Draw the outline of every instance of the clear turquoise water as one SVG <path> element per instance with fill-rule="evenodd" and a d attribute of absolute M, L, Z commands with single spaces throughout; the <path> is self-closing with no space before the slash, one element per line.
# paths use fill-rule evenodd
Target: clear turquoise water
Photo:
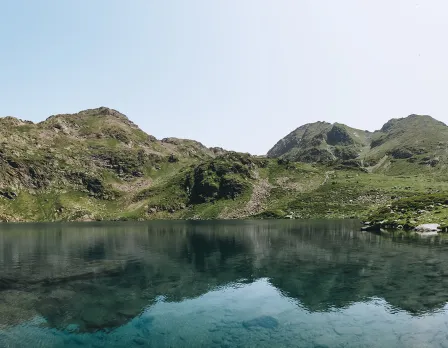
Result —
<path fill-rule="evenodd" d="M 243 221 L 239 222 L 185 222 L 0 225 L 0 347 L 322 347 L 448 347 L 448 245 L 442 237 L 411 238 L 395 235 L 377 235 L 358 231 L 358 224 L 352 221 L 308 222 L 279 221 Z"/>

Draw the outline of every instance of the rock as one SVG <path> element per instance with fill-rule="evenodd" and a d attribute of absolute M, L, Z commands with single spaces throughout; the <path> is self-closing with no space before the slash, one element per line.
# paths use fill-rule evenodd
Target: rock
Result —
<path fill-rule="evenodd" d="M 36 304 L 39 300 L 37 296 L 29 292 L 12 290 L 1 291 L 0 310 L 1 315 L 0 318 L 0 329 L 20 324 L 37 316 L 38 312 L 36 309 Z"/>
<path fill-rule="evenodd" d="M 54 290 L 49 294 L 50 299 L 51 298 L 58 299 L 58 300 L 65 301 L 75 297 L 76 296 L 76 292 L 71 290 L 67 290 L 62 288 L 58 288 Z"/>
<path fill-rule="evenodd" d="M 432 223 L 434 224 L 423 224 L 416 227 L 415 230 L 421 232 L 436 232 L 441 230 L 440 227 L 440 225 L 438 224 Z"/>
<path fill-rule="evenodd" d="M 271 316 L 261 316 L 259 317 L 258 317 L 248 321 L 245 321 L 241 324 L 247 329 L 249 329 L 253 327 L 260 327 L 268 329 L 273 329 L 277 327 L 278 327 L 279 323 L 277 319 L 276 319 Z"/>
<path fill-rule="evenodd" d="M 335 327 L 334 330 L 338 335 L 345 336 L 357 335 L 360 336 L 363 334 L 363 330 L 359 327 L 348 326 L 344 326 L 342 327 Z"/>
<path fill-rule="evenodd" d="M 141 338 L 137 337 L 133 339 L 133 342 L 137 344 L 138 345 L 143 346 L 147 344 L 147 341 Z"/>
<path fill-rule="evenodd" d="M 7 191 L 0 191 L 0 196 L 2 196 L 10 200 L 14 200 L 19 195 L 15 192 L 10 190 L 5 190 Z"/>
<path fill-rule="evenodd" d="M 425 264 L 426 265 L 430 266 L 434 266 L 440 264 L 441 262 L 441 260 L 437 259 L 430 259 L 426 261 Z"/>
<path fill-rule="evenodd" d="M 334 344 L 334 338 L 328 335 L 324 335 L 319 337 L 314 340 L 314 348 L 328 348 L 333 346 Z"/>
<path fill-rule="evenodd" d="M 171 154 L 168 159 L 169 164 L 170 163 L 174 163 L 179 161 L 178 157 L 173 154 Z"/>
<path fill-rule="evenodd" d="M 79 325 L 77 324 L 69 324 L 68 326 L 67 324 L 66 331 L 73 333 L 74 332 L 80 331 L 79 330 Z"/>
<path fill-rule="evenodd" d="M 363 231 L 380 231 L 381 227 L 380 229 L 381 226 L 377 224 L 373 224 L 375 225 L 370 225 L 362 226 L 361 229 Z"/>

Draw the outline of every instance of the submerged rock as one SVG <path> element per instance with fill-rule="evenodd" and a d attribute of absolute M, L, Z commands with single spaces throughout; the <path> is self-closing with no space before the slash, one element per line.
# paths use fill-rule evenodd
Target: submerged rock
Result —
<path fill-rule="evenodd" d="M 32 293 L 18 290 L 6 290 L 0 292 L 0 329 L 4 329 L 21 323 L 25 321 L 30 320 L 38 315 L 35 305 L 39 297 Z"/>
<path fill-rule="evenodd" d="M 380 231 L 381 227 L 381 225 L 377 224 L 370 225 L 370 223 L 368 224 L 366 224 L 363 226 L 361 228 L 362 231 Z"/>
<path fill-rule="evenodd" d="M 277 328 L 279 324 L 278 320 L 270 316 L 261 316 L 251 320 L 245 321 L 241 324 L 247 329 L 249 329 L 253 327 L 260 327 L 268 329 L 272 329 Z"/>

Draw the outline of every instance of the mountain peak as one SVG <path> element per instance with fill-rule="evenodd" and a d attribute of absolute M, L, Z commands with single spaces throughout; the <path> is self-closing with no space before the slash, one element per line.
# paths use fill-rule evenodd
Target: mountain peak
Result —
<path fill-rule="evenodd" d="M 298 128 L 279 141 L 268 153 L 268 157 L 280 157 L 295 161 L 310 162 L 331 162 L 338 159 L 349 160 L 357 157 L 362 147 L 367 145 L 369 133 L 364 131 L 352 128 L 340 123 L 331 123 L 320 121 L 319 122 L 309 123 Z"/>
<path fill-rule="evenodd" d="M 90 117 L 105 116 L 105 117 L 109 116 L 121 119 L 130 122 L 128 117 L 117 110 L 102 106 L 97 108 L 87 109 L 71 114 L 62 114 L 50 115 L 45 122 L 54 118 L 71 118 L 73 119 L 83 117 L 81 118 Z"/>
<path fill-rule="evenodd" d="M 384 169 L 400 166 L 399 162 L 395 165 L 395 160 L 405 160 L 422 164 L 432 163 L 432 165 L 439 162 L 441 158 L 446 158 L 446 150 L 448 135 L 448 128 L 443 122 L 439 121 L 428 115 L 412 114 L 403 118 L 394 118 L 385 123 L 381 129 L 373 133 L 355 129 L 339 123 L 330 124 L 323 122 L 318 122 L 301 126 L 279 141 L 268 153 L 268 157 L 278 157 L 301 162 L 322 162 L 329 163 L 340 161 L 344 163 L 352 162 L 359 166 L 373 166 L 383 159 Z M 389 157 L 392 162 L 386 161 Z"/>
<path fill-rule="evenodd" d="M 76 137 L 92 139 L 93 138 L 114 139 L 126 144 L 135 143 L 143 143 L 149 141 L 153 138 L 144 132 L 126 116 L 118 111 L 107 107 L 102 106 L 97 108 L 88 109 L 72 114 L 59 114 L 50 116 L 44 121 L 39 123 L 38 127 L 52 130 L 58 133 L 62 133 Z"/>
<path fill-rule="evenodd" d="M 79 112 L 78 114 L 87 115 L 99 115 L 110 116 L 123 117 L 127 119 L 127 116 L 114 109 L 102 106 L 97 108 L 91 109 L 87 109 Z"/>
<path fill-rule="evenodd" d="M 412 114 L 408 116 L 403 118 L 394 118 L 385 123 L 380 130 L 382 132 L 388 132 L 401 129 L 416 127 L 440 127 L 446 126 L 446 124 L 428 115 Z"/>

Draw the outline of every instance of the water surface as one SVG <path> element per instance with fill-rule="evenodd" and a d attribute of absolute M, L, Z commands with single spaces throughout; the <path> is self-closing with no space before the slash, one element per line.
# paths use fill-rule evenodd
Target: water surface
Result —
<path fill-rule="evenodd" d="M 0 224 L 0 347 L 307 347 L 448 347 L 448 245 L 442 237 L 422 238 L 408 238 L 392 235 L 382 236 L 360 231 L 356 221 L 305 222 L 285 221 L 233 221 L 221 222 L 89 223 L 85 224 Z"/>

